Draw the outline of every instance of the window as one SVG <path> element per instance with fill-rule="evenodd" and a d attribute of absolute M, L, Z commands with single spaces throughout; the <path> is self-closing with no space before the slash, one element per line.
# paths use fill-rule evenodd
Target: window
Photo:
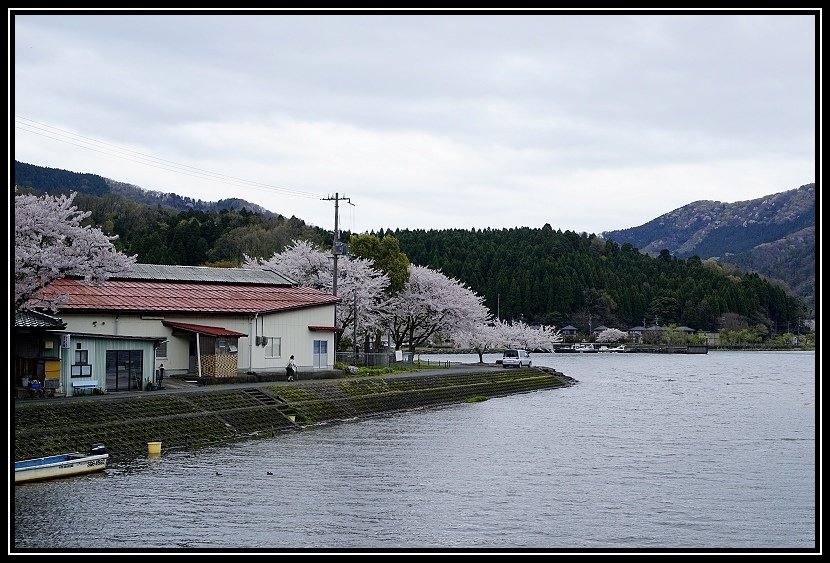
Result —
<path fill-rule="evenodd" d="M 71 368 L 71 377 L 90 377 L 92 374 L 92 367 L 88 362 L 88 350 L 76 349 L 75 351 L 74 362 Z"/>
<path fill-rule="evenodd" d="M 167 359 L 167 349 L 168 341 L 166 340 L 158 344 L 156 352 L 156 357 L 159 358 Z"/>
<path fill-rule="evenodd" d="M 327 361 L 327 348 L 328 340 L 313 340 L 313 368 L 325 368 L 328 366 Z"/>
<path fill-rule="evenodd" d="M 267 337 L 266 340 L 265 353 L 266 357 L 281 357 L 281 337 Z"/>
<path fill-rule="evenodd" d="M 90 377 L 92 374 L 92 366 L 88 364 L 82 365 L 71 365 L 71 377 Z"/>

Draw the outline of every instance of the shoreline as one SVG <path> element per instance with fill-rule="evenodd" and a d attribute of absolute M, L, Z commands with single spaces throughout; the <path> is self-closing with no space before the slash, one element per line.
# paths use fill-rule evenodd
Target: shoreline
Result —
<path fill-rule="evenodd" d="M 575 385 L 576 380 L 552 369 L 538 367 L 510 370 L 497 366 L 482 364 L 374 376 L 308 379 L 291 382 L 236 383 L 193 386 L 147 392 L 119 393 L 67 398 L 22 400 L 14 403 L 14 459 L 21 460 L 70 451 L 85 451 L 92 443 L 104 443 L 114 461 L 146 455 L 149 442 L 161 442 L 163 450 L 196 448 L 270 436 L 317 425 L 366 418 L 420 408 L 478 401 L 496 397 Z"/>

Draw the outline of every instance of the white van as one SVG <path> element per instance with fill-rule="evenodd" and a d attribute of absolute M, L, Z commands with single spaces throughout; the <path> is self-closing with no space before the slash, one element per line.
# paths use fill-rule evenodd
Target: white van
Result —
<path fill-rule="evenodd" d="M 518 368 L 524 366 L 530 367 L 532 363 L 529 353 L 523 349 L 508 349 L 503 352 L 502 365 L 504 368 L 511 367 L 516 367 Z"/>

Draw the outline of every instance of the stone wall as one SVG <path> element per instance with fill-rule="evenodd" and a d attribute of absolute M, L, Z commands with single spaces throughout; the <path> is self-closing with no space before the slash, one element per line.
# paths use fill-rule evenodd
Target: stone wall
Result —
<path fill-rule="evenodd" d="M 15 402 L 14 423 L 14 458 L 18 460 L 72 451 L 86 451 L 91 443 L 105 443 L 113 461 L 147 454 L 147 442 L 162 442 L 162 451 L 177 448 L 193 448 L 267 436 L 320 423 L 375 416 L 391 412 L 470 401 L 571 385 L 574 380 L 550 369 L 527 368 L 477 374 L 358 377 L 329 380 L 309 380 L 290 385 L 269 383 L 228 387 L 214 385 L 169 393 L 163 392 L 126 396 L 114 394 L 93 397 Z"/>

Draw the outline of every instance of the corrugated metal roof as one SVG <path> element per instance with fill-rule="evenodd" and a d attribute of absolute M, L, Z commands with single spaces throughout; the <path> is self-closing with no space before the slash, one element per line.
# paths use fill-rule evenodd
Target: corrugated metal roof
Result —
<path fill-rule="evenodd" d="M 296 285 L 295 281 L 273 271 L 238 268 L 222 268 L 197 266 L 160 265 L 150 264 L 135 264 L 131 272 L 114 277 L 110 279 L 129 280 L 182 281 L 217 283 L 252 284 L 283 285 Z"/>
<path fill-rule="evenodd" d="M 164 325 L 169 327 L 191 332 L 211 335 L 214 336 L 233 336 L 240 337 L 247 336 L 247 334 L 234 331 L 221 327 L 217 327 L 211 326 L 169 321 L 163 321 Z"/>
<path fill-rule="evenodd" d="M 62 278 L 51 283 L 43 294 L 48 297 L 55 294 L 66 294 L 69 300 L 60 310 L 159 312 L 251 313 L 264 313 L 339 303 L 338 297 L 312 288 L 280 285 L 242 285 L 227 283 L 203 283 L 109 279 L 99 284 L 85 282 L 79 279 Z"/>

